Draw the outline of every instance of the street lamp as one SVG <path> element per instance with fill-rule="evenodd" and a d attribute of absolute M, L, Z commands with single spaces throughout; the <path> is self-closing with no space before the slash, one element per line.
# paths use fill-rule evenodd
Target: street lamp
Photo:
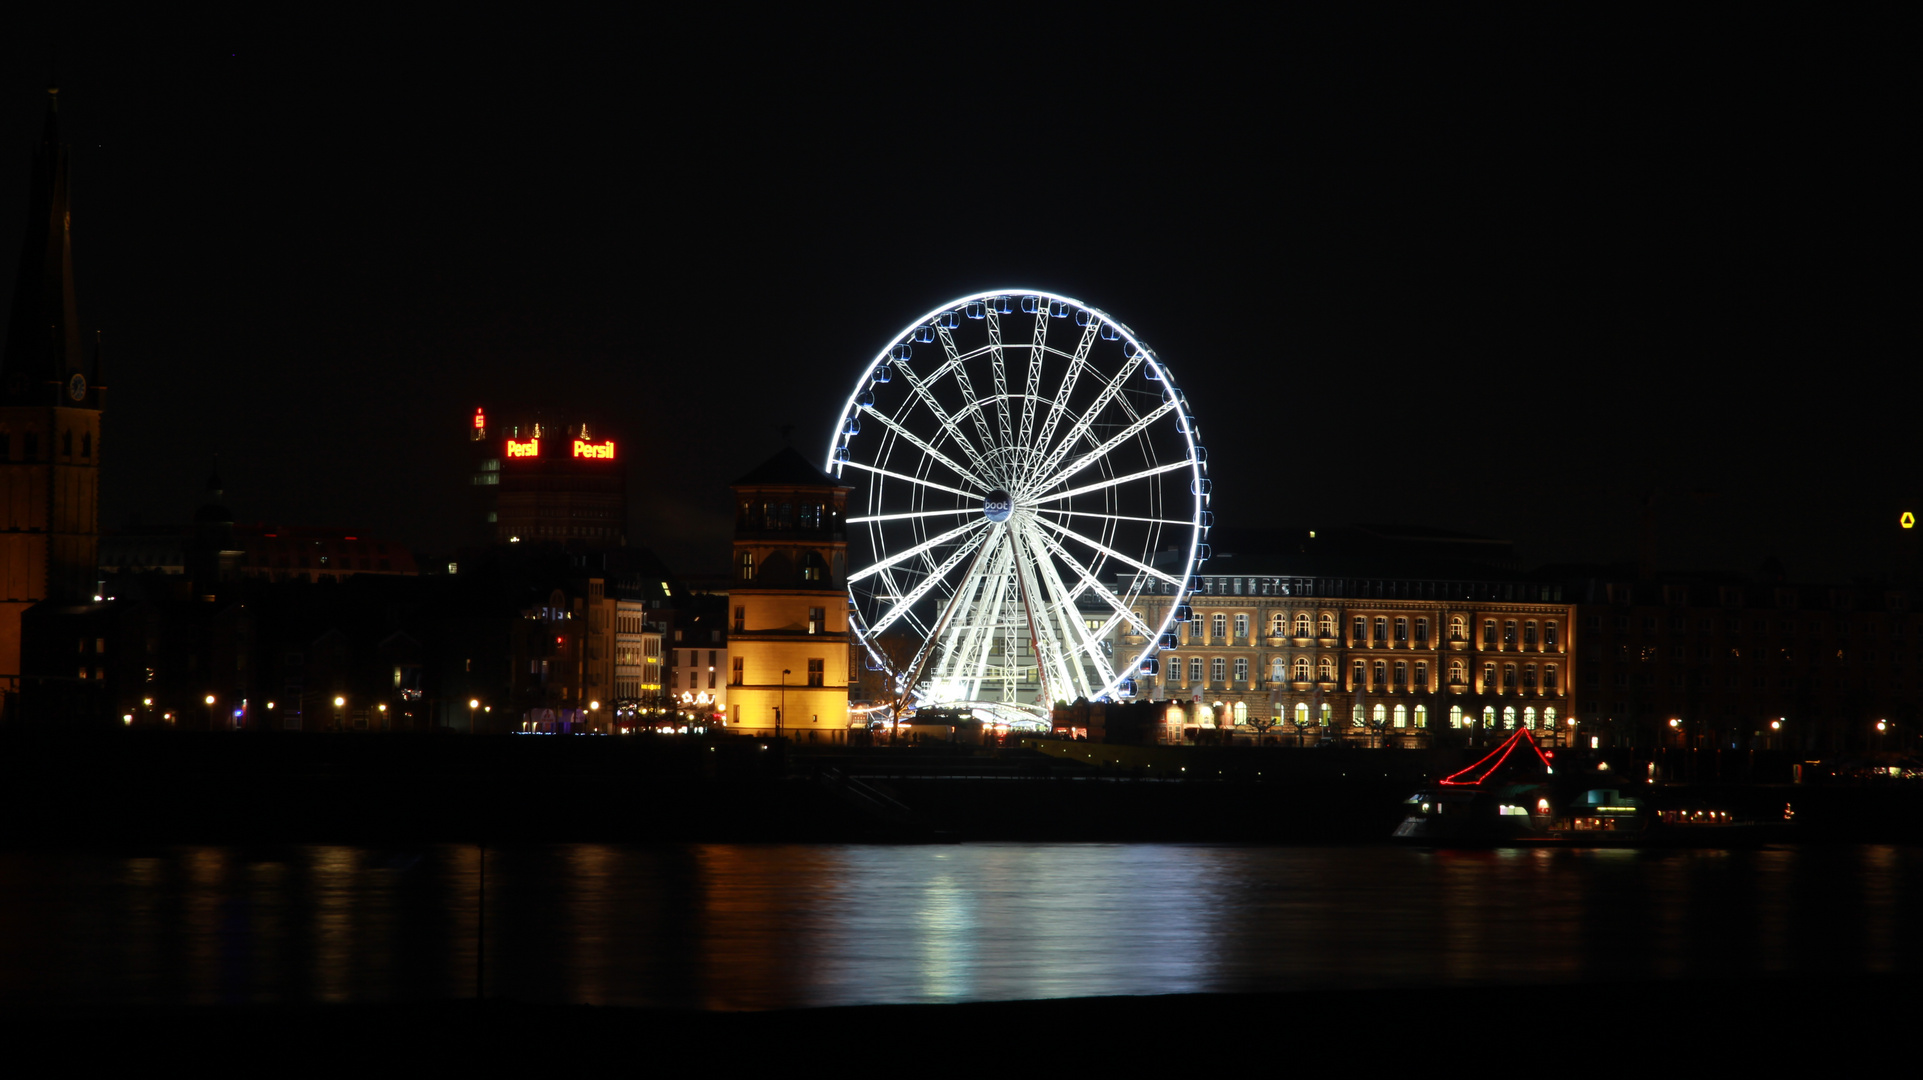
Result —
<path fill-rule="evenodd" d="M 783 715 L 785 711 L 785 680 L 791 673 L 791 669 L 783 669 L 781 684 L 781 703 L 777 710 L 775 729 L 775 737 L 779 740 L 782 736 Z"/>
<path fill-rule="evenodd" d="M 469 703 L 470 715 L 470 734 L 475 734 L 476 711 L 479 707 L 478 699 L 470 699 Z"/>
<path fill-rule="evenodd" d="M 336 730 L 345 730 L 343 711 L 345 700 L 344 696 L 337 696 L 333 699 L 333 703 L 336 710 L 335 727 Z"/>
<path fill-rule="evenodd" d="M 204 703 L 208 706 L 209 730 L 211 731 L 216 729 L 214 714 L 214 707 L 216 699 L 213 694 L 209 694 L 204 697 Z"/>
<path fill-rule="evenodd" d="M 597 714 L 601 704 L 598 700 L 589 701 L 590 721 L 590 732 L 595 729 L 598 719 Z"/>
<path fill-rule="evenodd" d="M 387 718 L 388 706 L 384 702 L 376 706 L 381 716 L 384 731 Z"/>

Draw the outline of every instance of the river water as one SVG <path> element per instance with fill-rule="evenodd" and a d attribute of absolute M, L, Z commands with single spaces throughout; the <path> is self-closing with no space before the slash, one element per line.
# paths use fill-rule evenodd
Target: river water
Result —
<path fill-rule="evenodd" d="M 733 1009 L 1194 992 L 1436 986 L 1731 976 L 1753 972 L 1923 972 L 1923 848 L 1880 846 L 1679 852 L 1037 844 L 942 846 L 537 846 L 487 852 L 485 927 L 478 902 L 479 852 L 472 845 L 393 850 L 324 845 L 265 850 L 189 846 L 133 852 L 0 852 L 0 1003 L 406 1002 L 473 996 L 480 965 L 487 994 L 527 1001 Z"/>

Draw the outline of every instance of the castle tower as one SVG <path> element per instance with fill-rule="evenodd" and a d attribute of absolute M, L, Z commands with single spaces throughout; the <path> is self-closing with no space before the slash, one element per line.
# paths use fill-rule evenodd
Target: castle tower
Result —
<path fill-rule="evenodd" d="M 39 600 L 90 601 L 97 581 L 98 487 L 103 392 L 98 345 L 90 362 L 83 355 L 72 274 L 68 151 L 58 135 L 57 88 L 49 90 L 44 132 L 33 158 L 28 214 L 4 352 L 0 357 L 0 689 L 18 691 L 21 666 L 21 615 Z"/>
<path fill-rule="evenodd" d="M 730 729 L 760 735 L 780 733 L 799 742 L 845 742 L 849 726 L 848 702 L 852 654 L 847 624 L 845 502 L 849 487 L 823 473 L 792 448 L 785 449 L 732 484 L 737 512 L 729 598 L 732 620 L 729 635 L 730 685 L 727 692 Z"/>

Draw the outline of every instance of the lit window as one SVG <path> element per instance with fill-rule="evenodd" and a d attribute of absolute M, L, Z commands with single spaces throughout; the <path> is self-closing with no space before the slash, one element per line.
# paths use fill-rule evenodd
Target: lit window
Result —
<path fill-rule="evenodd" d="M 1249 667 L 1248 659 L 1244 657 L 1237 657 L 1234 662 L 1234 675 L 1236 683 L 1243 684 L 1248 683 Z"/>

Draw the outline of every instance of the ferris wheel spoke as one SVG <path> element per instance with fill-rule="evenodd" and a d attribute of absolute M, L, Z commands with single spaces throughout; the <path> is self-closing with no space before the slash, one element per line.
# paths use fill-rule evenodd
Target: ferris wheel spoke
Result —
<path fill-rule="evenodd" d="M 1049 304 L 1039 304 L 1028 359 L 1026 384 L 1022 409 L 1020 430 L 1017 445 L 1026 448 L 1030 443 L 1036 401 L 1048 351 L 1046 344 L 1048 325 L 1052 318 Z"/>
<path fill-rule="evenodd" d="M 926 382 L 919 378 L 907 361 L 894 361 L 895 370 L 900 370 L 918 397 L 930 411 L 947 435 L 961 447 L 966 455 L 975 463 L 980 474 L 988 476 L 988 468 L 982 453 L 994 444 L 986 439 L 980 449 L 971 444 L 949 414 L 941 405 Z"/>
<path fill-rule="evenodd" d="M 1052 400 L 1040 434 L 1033 442 L 1030 438 L 1039 391 L 1041 364 L 1037 361 L 1031 365 L 1029 383 L 1023 409 L 1022 430 L 1022 445 L 1044 450 L 1053 433 L 1062 408 L 1068 401 L 1091 348 L 1103 323 L 1100 319 L 1092 318 L 1084 329 L 1073 356 L 1069 357 L 1062 386 Z M 1041 342 L 1037 341 L 1034 353 L 1038 358 L 1041 354 Z"/>
<path fill-rule="evenodd" d="M 986 490 L 986 486 L 976 474 L 956 463 L 927 442 L 922 439 L 892 417 L 868 406 L 866 411 L 885 426 L 896 432 L 901 438 L 913 445 L 966 481 L 981 486 Z"/>
<path fill-rule="evenodd" d="M 1036 561 L 1044 583 L 1055 597 L 1049 609 L 1062 624 L 1063 637 L 1070 642 L 1079 642 L 1074 651 L 1078 654 L 1087 656 L 1102 677 L 1101 683 L 1103 687 L 1114 681 L 1099 643 L 1091 638 L 1076 601 L 1083 590 L 1070 590 L 1063 581 L 1053 559 L 1046 557 L 1047 544 L 1037 542 L 1046 538 L 1032 524 L 1024 526 L 1029 537 L 1031 549 L 1040 556 Z M 1084 700 L 1093 700 L 1096 690 L 1090 686 L 1083 663 L 1078 659 L 1069 667 Z"/>
<path fill-rule="evenodd" d="M 858 524 L 972 514 L 981 514 L 980 506 L 964 506 L 952 509 L 852 517 L 846 519 L 846 524 Z"/>
<path fill-rule="evenodd" d="M 1011 421 L 1008 400 L 1008 382 L 1006 370 L 1006 359 L 998 313 L 991 308 L 984 312 L 990 344 L 991 370 L 997 407 L 1001 437 L 1000 445 L 1006 447 L 1011 445 Z"/>
<path fill-rule="evenodd" d="M 973 417 L 984 454 L 1006 442 L 998 443 L 991 432 L 980 407 L 981 402 L 977 395 L 956 347 L 950 329 L 938 326 L 937 334 L 948 359 L 948 367 L 953 369 L 957 385 L 974 408 Z M 983 477 L 993 477 L 1001 475 L 999 471 L 984 464 Z"/>
<path fill-rule="evenodd" d="M 884 476 L 925 487 L 952 493 L 971 500 L 981 499 L 981 492 L 971 493 L 946 485 L 856 461 L 851 460 L 841 463 L 844 467 L 851 467 L 874 474 Z M 982 483 L 971 476 L 970 479 L 979 484 Z"/>
<path fill-rule="evenodd" d="M 1024 496 L 1025 500 L 1036 503 L 1051 502 L 1074 497 L 1179 470 L 1193 468 L 1192 462 L 1184 460 L 1163 465 L 1062 492 Z"/>
<path fill-rule="evenodd" d="M 1046 450 L 1040 467 L 1034 470 L 1034 475 L 1047 476 L 1083 437 L 1098 420 L 1108 404 L 1120 394 L 1128 379 L 1141 367 L 1145 353 L 1139 353 L 1128 359 L 1062 439 L 1052 449 Z"/>
<path fill-rule="evenodd" d="M 898 619 L 904 616 L 958 565 L 978 548 L 990 533 L 986 530 L 978 532 L 961 545 L 933 572 L 929 574 L 905 595 L 874 624 L 871 633 L 878 634 L 883 632 Z"/>
<path fill-rule="evenodd" d="M 1192 521 L 1172 519 L 1100 513 L 1036 507 L 1034 513 L 1059 516 L 1095 518 L 1113 522 L 1134 522 L 1181 527 L 1192 525 Z M 871 519 L 848 519 L 852 522 Z M 944 513 L 955 513 L 964 512 L 958 510 Z M 965 512 L 978 512 L 973 509 Z"/>
<path fill-rule="evenodd" d="M 1084 545 L 1169 584 L 1182 588 L 1186 587 L 1186 582 L 1146 563 L 1120 552 L 1109 546 L 1075 532 L 1037 515 L 1032 520 L 1054 531 L 1059 535 Z"/>
<path fill-rule="evenodd" d="M 1135 421 L 1107 440 L 1055 473 L 1035 480 L 1029 490 L 1035 492 L 1041 492 L 1066 481 L 1070 477 L 1105 457 L 1108 453 L 1145 430 L 1156 421 L 1178 407 L 1177 402 L 1171 399 L 1152 411 L 1139 417 Z"/>
<path fill-rule="evenodd" d="M 978 518 L 970 522 L 897 553 L 861 570 L 849 574 L 847 582 L 851 585 L 896 566 L 903 562 L 921 555 L 989 524 L 986 518 Z"/>
<path fill-rule="evenodd" d="M 1075 571 L 1089 591 L 1101 597 L 1113 610 L 1115 619 L 1126 622 L 1137 635 L 1147 637 L 1155 636 L 1151 628 L 1085 566 L 1057 540 L 1038 529 L 1036 533 L 1047 547 Z"/>

